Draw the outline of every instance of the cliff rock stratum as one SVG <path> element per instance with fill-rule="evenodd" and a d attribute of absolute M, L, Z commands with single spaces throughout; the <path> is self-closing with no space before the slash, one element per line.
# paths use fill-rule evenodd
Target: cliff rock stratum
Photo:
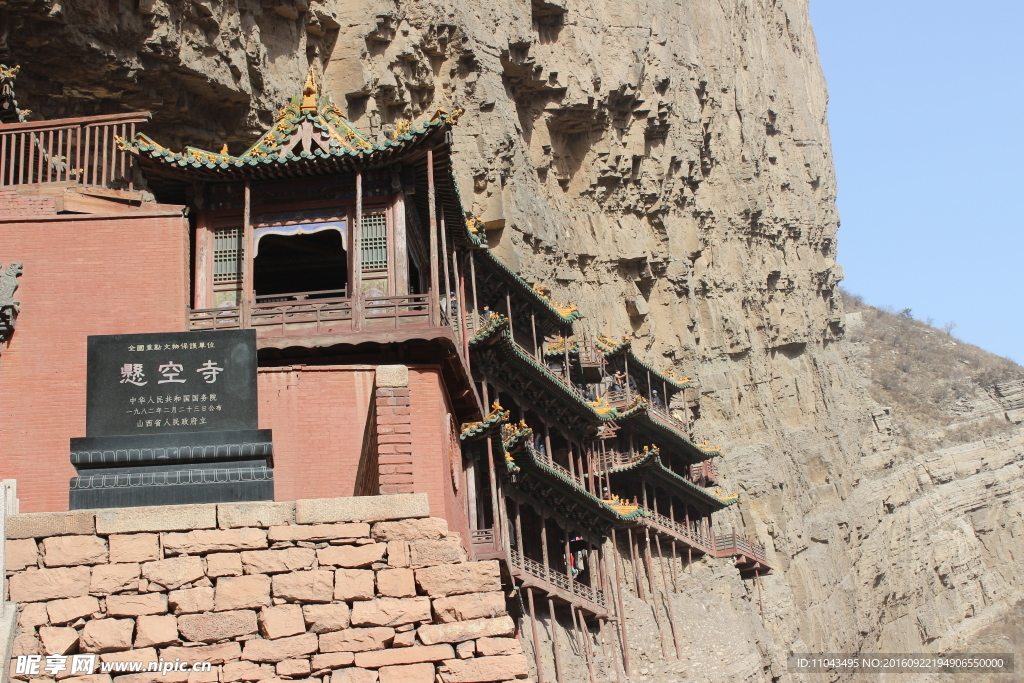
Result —
<path fill-rule="evenodd" d="M 327 91 L 370 136 L 388 136 L 403 119 L 419 120 L 440 107 L 465 109 L 454 136 L 463 204 L 487 224 L 491 249 L 529 280 L 550 286 L 556 299 L 578 303 L 587 332 L 632 330 L 636 352 L 694 375 L 703 394 L 694 440 L 708 440 L 728 454 L 720 466 L 725 489 L 740 491 L 743 501 L 718 521 L 766 542 L 773 573 L 756 586 L 725 566 L 697 562 L 673 602 L 687 645 L 679 658 L 664 658 L 656 629 L 666 621 L 638 599 L 627 605 L 636 680 L 785 681 L 787 652 L 923 652 L 972 647 L 1009 652 L 1024 585 L 1019 565 L 1024 558 L 1024 371 L 910 318 L 843 301 L 838 288 L 836 186 L 826 116 L 827 96 L 805 0 L 711 0 L 420 2 L 325 0 L 7 0 L 4 7 L 8 57 L 20 65 L 18 100 L 40 119 L 141 109 L 153 111 L 152 136 L 165 142 L 240 151 L 300 86 L 311 63 Z"/>

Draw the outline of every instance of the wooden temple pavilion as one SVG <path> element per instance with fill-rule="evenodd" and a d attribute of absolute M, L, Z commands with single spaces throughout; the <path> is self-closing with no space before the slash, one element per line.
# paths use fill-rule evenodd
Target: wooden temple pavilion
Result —
<path fill-rule="evenodd" d="M 389 364 L 439 366 L 444 386 L 436 403 L 412 403 L 412 425 L 438 421 L 449 405 L 455 425 L 448 462 L 429 464 L 430 477 L 411 481 L 412 490 L 445 493 L 443 513 L 476 559 L 500 559 L 508 582 L 532 617 L 540 610 L 583 631 L 615 624 L 628 674 L 628 642 L 621 593 L 624 557 L 632 560 L 631 582 L 638 596 L 651 601 L 663 600 L 674 642 L 661 644 L 667 654 L 681 642 L 670 602 L 655 584 L 677 586 L 682 569 L 701 556 L 733 558 L 743 578 L 770 573 L 763 545 L 739 535 L 716 533 L 712 515 L 739 500 L 717 489 L 716 448 L 690 440 L 690 427 L 700 410 L 692 383 L 671 369 L 658 370 L 637 355 L 628 339 L 574 334 L 577 307 L 555 301 L 545 286 L 525 281 L 489 251 L 483 225 L 464 213 L 454 175 L 451 130 L 461 113 L 441 110 L 419 125 L 401 123 L 391 139 L 374 143 L 359 133 L 310 77 L 302 94 L 281 109 L 272 128 L 238 155 L 187 148 L 177 153 L 128 128 L 146 117 L 114 122 L 123 128 L 105 133 L 92 154 L 122 160 L 125 184 L 140 176 L 161 205 L 188 206 L 188 301 L 181 327 L 195 332 L 255 329 L 260 372 Z M 393 452 L 369 425 L 380 423 L 382 402 L 380 393 L 365 406 L 317 424 L 316 431 L 364 434 L 352 470 L 379 466 L 376 480 L 384 494 Z M 88 150 L 57 132 L 55 149 L 82 150 L 89 162 Z M 561 647 L 554 641 L 555 680 L 564 681 Z M 593 679 L 594 655 L 585 637 L 585 655 Z M 296 476 L 343 476 L 339 469 Z M 428 448 L 416 458 L 443 460 Z M 73 129 L 74 123 L 57 122 L 54 130 Z M 533 643 L 541 644 L 533 618 Z M 538 679 L 545 676 L 537 653 Z"/>

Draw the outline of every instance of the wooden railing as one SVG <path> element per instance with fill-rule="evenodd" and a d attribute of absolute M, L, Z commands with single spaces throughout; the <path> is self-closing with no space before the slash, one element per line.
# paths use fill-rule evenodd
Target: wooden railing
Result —
<path fill-rule="evenodd" d="M 395 329 L 411 326 L 429 326 L 429 317 L 430 295 L 423 294 L 389 297 L 379 297 L 363 299 L 363 323 L 366 329 L 379 329 L 384 328 Z M 442 327 L 449 324 L 447 316 L 442 311 L 440 323 Z"/>
<path fill-rule="evenodd" d="M 265 295 L 257 295 L 255 299 L 257 303 L 269 303 L 289 301 L 303 301 L 313 299 L 335 298 L 334 299 L 349 297 L 347 287 L 341 289 L 288 293 Z"/>
<path fill-rule="evenodd" d="M 690 465 L 690 480 L 696 484 L 713 485 L 717 480 L 718 470 L 717 465 L 714 460 L 706 460 L 699 463 Z"/>
<path fill-rule="evenodd" d="M 742 554 L 765 564 L 767 559 L 765 546 L 746 537 L 735 533 L 715 536 L 715 552 L 718 557 L 728 557 Z"/>
<path fill-rule="evenodd" d="M 493 529 L 480 529 L 471 531 L 471 541 L 474 546 L 481 545 L 486 545 L 493 546 L 495 539 Z"/>
<path fill-rule="evenodd" d="M 687 427 L 685 423 L 674 416 L 664 406 L 654 403 L 649 403 L 650 411 L 665 422 L 669 423 L 674 428 L 688 437 L 689 435 Z"/>
<path fill-rule="evenodd" d="M 191 330 L 237 329 L 247 327 L 257 330 L 257 335 L 263 337 L 338 334 L 355 331 L 354 301 L 349 298 L 316 298 L 298 299 L 299 293 L 295 300 L 264 302 L 249 305 L 204 309 L 191 309 L 189 318 Z M 362 300 L 361 328 L 371 331 L 429 326 L 429 295 L 409 295 L 407 296 L 366 298 Z"/>
<path fill-rule="evenodd" d="M 565 467 L 554 461 L 550 455 L 533 448 L 536 459 L 549 468 L 559 473 L 578 484 L 582 489 L 587 487 L 582 477 L 575 474 Z"/>
<path fill-rule="evenodd" d="M 578 581 L 574 581 L 567 575 L 520 554 L 514 547 L 510 552 L 510 562 L 512 566 L 529 575 L 547 582 L 566 593 L 587 601 L 603 608 L 607 606 L 604 592 L 590 587 Z"/>
<path fill-rule="evenodd" d="M 685 436 L 690 437 L 686 424 L 670 413 L 670 411 L 660 404 L 648 401 L 648 410 L 660 420 L 667 423 Z M 638 392 L 630 390 L 609 390 L 605 395 L 606 401 L 613 406 L 620 409 L 625 407 L 631 403 L 634 397 Z"/>
<path fill-rule="evenodd" d="M 646 516 L 640 518 L 643 523 L 657 531 L 667 532 L 680 538 L 701 551 L 717 555 L 716 548 L 716 537 L 706 535 L 697 530 L 689 528 L 686 524 L 682 524 L 649 509 L 639 506 L 647 512 Z"/>
<path fill-rule="evenodd" d="M 133 190 L 134 157 L 116 147 L 115 135 L 127 139 L 134 137 L 136 124 L 148 121 L 152 116 L 147 112 L 141 112 L 0 125 L 0 186 L 7 186 L 55 182 Z"/>
<path fill-rule="evenodd" d="M 597 454 L 597 467 L 602 471 L 625 466 L 629 464 L 634 460 L 636 453 L 624 452 L 612 449 L 607 449 L 604 453 Z"/>
<path fill-rule="evenodd" d="M 603 367 L 606 363 L 605 357 L 589 339 L 584 339 L 577 342 L 579 350 L 579 359 L 582 366 L 587 367 Z"/>

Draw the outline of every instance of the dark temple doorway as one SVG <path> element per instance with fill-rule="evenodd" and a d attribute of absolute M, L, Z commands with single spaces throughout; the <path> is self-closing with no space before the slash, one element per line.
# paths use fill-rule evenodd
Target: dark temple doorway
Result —
<path fill-rule="evenodd" d="M 289 235 L 268 234 L 261 237 L 254 262 L 254 289 L 259 301 L 293 299 L 346 297 L 348 280 L 347 253 L 343 246 L 341 234 L 335 230 L 324 230 L 311 234 Z"/>

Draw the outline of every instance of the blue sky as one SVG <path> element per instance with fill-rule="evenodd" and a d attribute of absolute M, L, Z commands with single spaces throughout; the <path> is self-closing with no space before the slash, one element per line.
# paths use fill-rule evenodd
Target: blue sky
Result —
<path fill-rule="evenodd" d="M 955 320 L 954 336 L 1024 364 L 1024 144 L 1024 37 L 1024 2 L 984 0 L 969 3 L 944 0 L 811 0 L 810 11 L 829 91 L 829 123 L 838 181 L 838 202 L 841 219 L 838 252 L 846 277 L 844 287 L 874 305 L 910 308 L 917 319 L 933 318 L 937 327 Z"/>

